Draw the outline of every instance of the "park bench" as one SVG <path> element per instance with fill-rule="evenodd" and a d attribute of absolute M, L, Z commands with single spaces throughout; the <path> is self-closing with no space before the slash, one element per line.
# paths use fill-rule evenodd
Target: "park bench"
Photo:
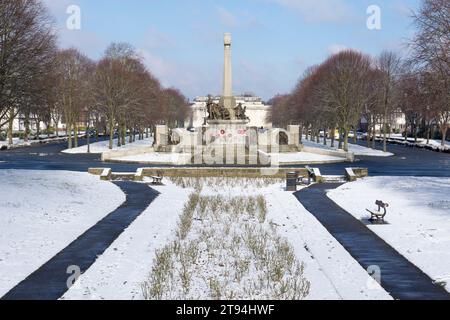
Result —
<path fill-rule="evenodd" d="M 152 178 L 153 181 L 152 182 L 153 185 L 162 185 L 162 181 L 164 176 L 164 172 L 162 171 L 157 171 L 156 174 L 158 175 L 149 177 Z"/>
<path fill-rule="evenodd" d="M 307 166 L 305 167 L 308 172 L 308 179 L 306 183 L 303 179 L 303 177 L 299 177 L 299 184 L 301 183 L 305 183 L 306 185 L 310 185 L 312 180 L 314 177 L 314 169 L 310 168 L 312 167 Z"/>
<path fill-rule="evenodd" d="M 389 204 L 382 202 L 384 201 L 378 200 L 375 203 L 376 206 L 378 206 L 378 210 L 376 211 L 375 212 L 368 209 L 366 209 L 371 215 L 370 221 L 384 221 L 384 219 L 387 213 L 387 209 L 389 206 Z M 383 208 L 383 212 L 382 210 Z"/>
<path fill-rule="evenodd" d="M 155 185 L 162 185 L 162 183 L 163 177 L 161 176 L 153 176 L 149 177 L 152 178 L 152 184 Z"/>

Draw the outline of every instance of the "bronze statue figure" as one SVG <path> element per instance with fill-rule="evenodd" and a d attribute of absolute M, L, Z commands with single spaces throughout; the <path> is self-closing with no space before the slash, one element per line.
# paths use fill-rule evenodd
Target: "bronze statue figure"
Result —
<path fill-rule="evenodd" d="M 234 108 L 230 110 L 226 108 L 222 105 L 215 103 L 211 97 L 209 97 L 206 106 L 208 114 L 208 120 L 250 120 L 246 115 L 246 107 L 243 107 L 242 103 L 240 103 Z M 234 113 L 234 119 L 232 119 L 232 113 Z"/>
<path fill-rule="evenodd" d="M 213 102 L 213 101 L 210 96 L 207 103 L 207 104 L 208 120 L 221 120 L 222 116 L 221 109 L 219 105 Z"/>
<path fill-rule="evenodd" d="M 246 107 L 243 107 L 241 102 L 236 106 L 235 111 L 237 121 L 238 120 L 249 120 L 249 119 L 246 115 Z"/>

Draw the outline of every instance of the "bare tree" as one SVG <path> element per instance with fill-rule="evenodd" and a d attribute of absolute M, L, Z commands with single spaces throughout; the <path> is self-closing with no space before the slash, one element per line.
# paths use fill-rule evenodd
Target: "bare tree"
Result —
<path fill-rule="evenodd" d="M 328 59 L 323 66 L 325 75 L 323 78 L 322 95 L 327 105 L 332 107 L 336 116 L 336 121 L 340 129 L 344 150 L 348 152 L 348 139 L 350 129 L 355 127 L 361 118 L 362 111 L 368 100 L 369 72 L 371 68 L 371 61 L 369 57 L 358 52 L 347 50 L 333 56 Z"/>
<path fill-rule="evenodd" d="M 402 72 L 402 60 L 396 53 L 384 51 L 376 60 L 376 67 L 380 74 L 377 80 L 380 81 L 378 94 L 380 95 L 378 99 L 381 112 L 381 120 L 383 136 L 383 149 L 385 153 L 387 150 L 387 135 L 390 128 L 391 119 L 390 117 L 393 111 L 397 108 L 399 101 L 399 94 L 398 85 Z"/>
<path fill-rule="evenodd" d="M 78 133 L 79 129 L 78 125 L 81 120 L 81 117 L 85 108 L 90 102 L 90 78 L 93 68 L 93 62 L 88 58 L 76 49 L 69 49 L 59 52 L 57 59 L 58 93 L 58 100 L 57 104 L 62 108 L 68 136 L 68 148 L 78 147 Z"/>
<path fill-rule="evenodd" d="M 436 115 L 436 119 L 439 124 L 442 137 L 442 145 L 445 145 L 445 141 L 448 129 L 450 125 L 450 2 L 447 0 L 423 0 L 421 7 L 413 16 L 417 31 L 415 36 L 411 42 L 411 46 L 413 50 L 413 55 L 412 60 L 417 67 L 431 76 L 433 84 L 429 86 L 427 91 L 435 101 L 434 108 Z"/>
<path fill-rule="evenodd" d="M 118 146 L 124 145 L 126 142 L 127 125 L 131 136 L 130 141 L 134 139 L 134 129 L 139 125 L 142 129 L 143 121 L 137 119 L 141 116 L 148 121 L 150 113 L 156 116 L 157 112 L 152 112 L 151 109 L 157 109 L 163 107 L 156 102 L 161 101 L 161 89 L 159 83 L 144 66 L 140 58 L 134 52 L 131 46 L 124 44 L 113 44 L 107 49 L 105 57 L 98 64 L 95 74 L 95 79 L 96 85 L 94 89 L 95 104 L 107 116 L 110 136 L 110 149 L 113 149 L 113 137 L 117 128 L 119 135 Z M 162 114 L 161 109 L 159 109 L 160 117 Z"/>
<path fill-rule="evenodd" d="M 45 7 L 37 0 L 20 0 L 14 1 L 0 0 L 0 127 L 8 123 L 8 131 L 9 143 L 12 144 L 13 121 L 20 111 L 20 106 L 27 103 L 30 108 L 30 104 L 36 97 L 36 86 L 45 74 L 49 72 L 55 49 L 55 35 L 52 21 Z"/>

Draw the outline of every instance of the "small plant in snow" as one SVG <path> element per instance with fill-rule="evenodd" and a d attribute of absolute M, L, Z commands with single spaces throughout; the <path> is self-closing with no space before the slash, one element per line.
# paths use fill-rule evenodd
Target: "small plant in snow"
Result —
<path fill-rule="evenodd" d="M 292 249 L 287 242 L 277 235 L 275 226 L 267 218 L 268 211 L 266 202 L 263 196 L 245 196 L 203 195 L 195 193 L 190 196 L 180 217 L 177 234 L 178 239 L 156 254 L 155 263 L 148 280 L 142 286 L 144 299 L 304 299 L 309 293 L 310 285 L 304 276 L 304 265 L 298 262 Z M 172 178 L 176 183 L 201 190 L 212 186 L 217 187 L 216 182 L 222 186 L 233 184 L 241 186 L 243 182 L 237 179 Z M 263 186 L 270 181 L 261 179 L 258 183 Z M 247 179 L 243 183 L 256 183 Z"/>

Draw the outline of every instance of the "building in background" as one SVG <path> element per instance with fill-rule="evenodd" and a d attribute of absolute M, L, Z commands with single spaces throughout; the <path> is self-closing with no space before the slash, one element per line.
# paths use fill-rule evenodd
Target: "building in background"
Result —
<path fill-rule="evenodd" d="M 237 104 L 242 103 L 242 105 L 246 110 L 246 114 L 250 121 L 248 126 L 261 128 L 272 128 L 272 123 L 268 121 L 269 113 L 271 106 L 265 105 L 261 98 L 253 95 L 243 95 L 235 97 Z M 207 108 L 208 96 L 197 97 L 191 105 L 191 110 L 190 115 L 185 124 L 185 128 L 197 128 L 206 125 L 206 120 L 208 116 Z M 220 95 L 216 97 L 212 98 L 214 103 L 219 103 L 220 99 Z"/>

